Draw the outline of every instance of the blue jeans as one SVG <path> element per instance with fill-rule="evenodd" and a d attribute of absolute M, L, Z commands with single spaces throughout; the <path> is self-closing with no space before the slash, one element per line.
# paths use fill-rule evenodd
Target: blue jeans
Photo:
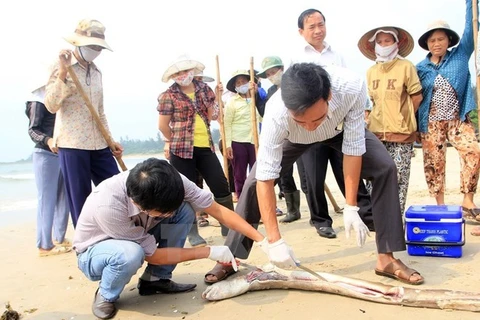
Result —
<path fill-rule="evenodd" d="M 132 241 L 124 240 L 109 239 L 97 243 L 89 248 L 84 252 L 78 255 L 78 268 L 85 274 L 87 278 L 93 281 L 100 281 L 99 290 L 102 297 L 108 301 L 113 302 L 117 300 L 126 285 L 142 265 L 145 257 L 144 249 L 138 244 Z M 195 212 L 189 203 L 183 202 L 181 206 L 177 209 L 176 214 L 170 218 L 163 219 L 154 227 L 148 231 L 157 240 L 158 248 L 176 247 L 183 248 L 188 233 L 195 218 Z M 173 270 L 177 265 L 154 265 L 148 264 L 145 272 L 147 272 L 162 279 L 171 279 Z"/>

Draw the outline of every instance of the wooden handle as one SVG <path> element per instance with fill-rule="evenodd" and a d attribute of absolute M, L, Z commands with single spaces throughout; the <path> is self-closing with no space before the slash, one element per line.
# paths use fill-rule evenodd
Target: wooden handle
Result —
<path fill-rule="evenodd" d="M 478 0 L 472 0 L 472 13 L 473 11 L 472 18 L 473 35 L 474 39 L 474 50 L 475 72 L 476 86 L 477 108 L 477 113 L 480 117 L 480 77 L 477 76 L 477 62 L 476 64 L 477 58 L 477 49 L 478 43 L 477 39 L 478 35 Z M 479 130 L 480 128 L 480 122 L 479 120 L 477 126 L 478 124 Z"/>
<path fill-rule="evenodd" d="M 228 182 L 230 183 L 229 178 L 228 161 L 225 136 L 224 121 L 223 109 L 224 107 L 222 97 L 218 91 L 217 93 L 217 99 L 219 110 L 218 116 L 220 128 L 220 133 L 222 141 L 223 159 L 223 166 L 224 174 Z M 217 54 L 216 57 L 216 68 L 217 88 L 220 82 L 220 79 L 219 58 Z"/>
<path fill-rule="evenodd" d="M 252 131 L 255 149 L 255 154 L 257 155 L 259 143 L 258 138 L 258 133 L 256 111 L 255 90 L 254 87 L 251 91 L 251 111 Z M 250 59 L 250 77 L 251 81 L 254 85 L 255 82 L 254 67 L 254 59 L 252 56 Z"/>
<path fill-rule="evenodd" d="M 95 109 L 91 103 L 89 98 L 86 94 L 77 77 L 71 65 L 67 67 L 68 72 L 74 83 L 77 89 L 81 95 L 94 119 L 95 122 L 101 132 L 102 135 L 111 150 L 114 151 L 116 150 L 114 143 L 109 134 L 103 125 Z M 126 171 L 127 169 L 121 157 L 122 156 L 115 156 L 116 160 L 123 171 Z"/>

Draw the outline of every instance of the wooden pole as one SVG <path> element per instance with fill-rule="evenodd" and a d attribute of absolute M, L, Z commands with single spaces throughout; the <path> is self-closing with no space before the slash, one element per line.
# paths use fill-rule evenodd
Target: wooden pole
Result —
<path fill-rule="evenodd" d="M 220 127 L 220 133 L 222 142 L 223 158 L 223 166 L 224 174 L 228 182 L 230 183 L 229 179 L 228 162 L 225 136 L 224 121 L 223 108 L 224 108 L 222 96 L 220 92 L 216 92 L 217 94 L 217 99 L 219 110 L 218 116 L 218 120 Z M 219 58 L 217 54 L 216 57 L 216 68 L 217 88 L 220 83 L 220 79 Z"/>
<path fill-rule="evenodd" d="M 250 77 L 252 85 L 251 94 L 251 109 L 252 129 L 252 133 L 254 142 L 255 150 L 255 154 L 257 155 L 259 143 L 258 138 L 258 127 L 256 113 L 256 103 L 255 98 L 256 94 L 254 86 L 255 80 L 254 82 L 255 77 L 254 70 L 254 59 L 252 56 L 250 59 Z"/>
<path fill-rule="evenodd" d="M 333 206 L 336 213 L 341 213 L 343 209 L 339 207 L 331 192 L 326 183 L 324 183 L 324 190 Z"/>
<path fill-rule="evenodd" d="M 107 131 L 103 125 L 95 109 L 91 103 L 89 98 L 86 94 L 77 77 L 71 65 L 67 67 L 67 69 L 69 74 L 75 84 L 76 87 L 86 104 L 91 114 L 103 137 L 112 151 L 117 150 L 112 139 Z M 116 160 L 123 171 L 128 170 L 122 159 L 121 156 L 115 156 Z"/>
<path fill-rule="evenodd" d="M 478 71 L 476 62 L 477 60 L 477 51 L 478 45 L 477 41 L 478 33 L 478 0 L 472 0 L 472 13 L 473 11 L 472 20 L 473 29 L 474 45 L 474 52 L 475 70 L 476 86 L 477 108 L 477 119 L 478 123 L 477 124 L 480 132 L 480 119 L 479 121 L 480 113 L 480 77 L 476 75 Z"/>

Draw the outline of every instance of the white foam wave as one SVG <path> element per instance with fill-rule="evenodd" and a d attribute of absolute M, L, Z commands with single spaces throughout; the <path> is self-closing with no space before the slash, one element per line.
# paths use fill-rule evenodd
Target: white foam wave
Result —
<path fill-rule="evenodd" d="M 0 201 L 0 213 L 2 212 L 17 211 L 31 209 L 35 209 L 37 205 L 37 200 L 35 199 L 29 199 L 31 200 L 11 201 L 5 203 Z"/>

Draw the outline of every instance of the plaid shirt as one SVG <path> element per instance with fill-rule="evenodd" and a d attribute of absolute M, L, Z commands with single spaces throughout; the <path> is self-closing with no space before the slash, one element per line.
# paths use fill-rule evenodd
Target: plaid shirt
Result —
<path fill-rule="evenodd" d="M 210 130 L 210 123 L 208 119 L 208 108 L 215 106 L 215 95 L 213 91 L 207 84 L 193 80 L 195 88 L 195 101 L 193 101 L 185 94 L 181 90 L 179 86 L 175 83 L 159 96 L 157 109 L 160 115 L 171 115 L 170 125 L 172 132 L 170 147 L 170 151 L 177 156 L 186 159 L 193 159 L 194 137 L 194 125 L 195 115 L 198 113 L 206 125 L 209 138 L 209 144 L 213 153 L 215 150 Z"/>

